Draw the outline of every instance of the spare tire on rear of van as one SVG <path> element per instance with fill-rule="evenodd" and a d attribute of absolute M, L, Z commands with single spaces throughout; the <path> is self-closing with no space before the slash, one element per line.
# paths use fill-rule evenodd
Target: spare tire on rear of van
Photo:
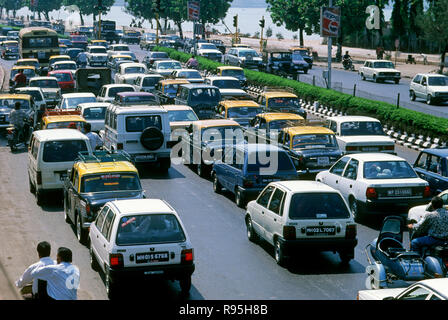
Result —
<path fill-rule="evenodd" d="M 146 127 L 148 128 L 144 129 L 141 135 L 140 140 L 141 144 L 147 149 L 151 151 L 157 150 L 158 149 L 162 146 L 164 141 L 164 137 L 163 134 L 159 128 L 155 127 Z"/>

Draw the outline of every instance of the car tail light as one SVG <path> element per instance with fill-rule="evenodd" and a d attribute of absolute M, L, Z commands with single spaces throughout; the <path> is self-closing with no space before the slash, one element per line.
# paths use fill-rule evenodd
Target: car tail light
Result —
<path fill-rule="evenodd" d="M 443 263 L 448 270 L 448 259 L 443 259 Z"/>
<path fill-rule="evenodd" d="M 284 226 L 283 229 L 283 238 L 286 240 L 295 240 L 296 238 L 296 228 L 293 226 Z"/>
<path fill-rule="evenodd" d="M 191 264 L 193 261 L 194 257 L 193 253 L 193 249 L 185 249 L 181 251 L 181 263 L 184 264 Z"/>
<path fill-rule="evenodd" d="M 376 188 L 369 187 L 366 191 L 366 195 L 367 199 L 377 199 L 378 197 L 378 195 L 375 189 Z"/>
<path fill-rule="evenodd" d="M 429 186 L 425 186 L 423 194 L 424 197 L 430 197 L 431 195 L 431 191 Z"/>
<path fill-rule="evenodd" d="M 87 215 L 90 215 L 91 211 L 91 209 L 90 204 L 86 204 L 85 209 Z"/>
<path fill-rule="evenodd" d="M 389 146 L 384 146 L 384 150 L 392 150 L 393 152 L 394 148 L 394 145 L 387 145 Z"/>
<path fill-rule="evenodd" d="M 117 150 L 123 150 L 123 143 L 118 143 L 117 146 Z"/>
<path fill-rule="evenodd" d="M 37 185 L 41 185 L 42 183 L 42 175 L 40 171 L 37 171 L 36 174 L 36 179 Z"/>
<path fill-rule="evenodd" d="M 346 146 L 346 151 L 357 151 L 358 149 L 358 147 L 354 146 Z"/>
<path fill-rule="evenodd" d="M 346 231 L 345 238 L 348 239 L 355 239 L 357 234 L 357 225 L 355 224 L 351 224 L 346 226 Z"/>
<path fill-rule="evenodd" d="M 110 267 L 113 268 L 118 268 L 123 267 L 123 255 L 121 254 L 111 254 L 109 255 Z"/>

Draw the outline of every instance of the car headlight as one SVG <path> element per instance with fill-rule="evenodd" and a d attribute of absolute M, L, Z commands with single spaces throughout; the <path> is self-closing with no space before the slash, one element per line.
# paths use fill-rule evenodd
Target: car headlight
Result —
<path fill-rule="evenodd" d="M 396 76 L 400 76 L 401 75 L 398 71 L 396 74 Z"/>

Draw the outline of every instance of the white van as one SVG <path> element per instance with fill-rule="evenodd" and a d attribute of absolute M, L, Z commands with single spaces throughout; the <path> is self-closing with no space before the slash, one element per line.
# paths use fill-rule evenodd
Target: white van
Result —
<path fill-rule="evenodd" d="M 78 130 L 72 129 L 55 129 L 51 130 L 44 130 L 34 131 L 31 137 L 31 141 L 28 156 L 28 171 L 30 192 L 35 193 L 38 205 L 43 204 L 43 194 L 48 191 L 63 190 L 63 180 L 67 177 L 67 171 L 72 168 L 74 161 L 77 157 L 79 151 L 85 151 L 92 152 L 88 138 Z"/>

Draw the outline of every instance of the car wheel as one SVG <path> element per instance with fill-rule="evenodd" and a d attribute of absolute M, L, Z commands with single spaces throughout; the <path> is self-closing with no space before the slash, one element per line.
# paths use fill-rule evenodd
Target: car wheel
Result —
<path fill-rule="evenodd" d="M 366 79 L 363 73 L 361 73 L 361 78 L 364 82 Z"/>
<path fill-rule="evenodd" d="M 112 283 L 108 271 L 106 271 L 105 278 L 105 282 L 106 292 L 109 299 L 111 300 L 115 299 L 115 298 L 117 294 L 117 287 L 118 287 L 116 283 Z"/>
<path fill-rule="evenodd" d="M 220 184 L 218 179 L 216 173 L 213 173 L 213 189 L 215 193 L 220 193 L 222 192 L 222 188 L 221 184 Z"/>
<path fill-rule="evenodd" d="M 82 227 L 82 218 L 77 215 L 75 217 L 76 233 L 78 241 L 82 244 L 85 245 L 87 241 L 86 240 L 86 232 Z"/>
<path fill-rule="evenodd" d="M 181 289 L 181 293 L 184 295 L 188 295 L 191 288 L 191 284 L 192 284 L 191 280 L 191 276 L 187 276 L 187 277 L 180 279 L 179 282 Z"/>
<path fill-rule="evenodd" d="M 171 159 L 169 158 L 165 158 L 160 161 L 160 165 L 161 171 L 165 173 L 168 172 L 168 171 L 171 166 Z"/>
<path fill-rule="evenodd" d="M 275 259 L 278 265 L 283 266 L 284 266 L 286 261 L 285 257 L 283 253 L 283 247 L 278 239 L 277 238 L 274 242 L 274 251 Z"/>
<path fill-rule="evenodd" d="M 69 212 L 68 202 L 67 204 L 66 196 L 64 196 L 64 218 L 65 222 L 69 223 L 70 221 L 69 215 L 68 210 Z"/>
<path fill-rule="evenodd" d="M 238 188 L 236 188 L 235 193 L 235 201 L 238 207 L 243 208 L 245 204 L 245 201 L 243 192 Z"/>
<path fill-rule="evenodd" d="M 350 209 L 354 217 L 355 221 L 359 222 L 361 220 L 362 216 L 362 214 L 358 204 L 357 200 L 352 198 L 350 202 Z"/>
<path fill-rule="evenodd" d="M 304 74 L 307 74 L 308 73 L 308 69 L 304 69 Z"/>
<path fill-rule="evenodd" d="M 37 190 L 36 189 L 36 194 L 35 192 L 37 204 L 38 206 L 42 206 L 44 202 L 44 199 L 42 193 Z"/>
<path fill-rule="evenodd" d="M 396 79 L 394 80 L 395 84 L 399 84 L 400 80 L 401 79 Z"/>
<path fill-rule="evenodd" d="M 92 248 L 91 246 L 89 250 L 90 252 L 90 262 L 91 268 L 95 271 L 99 271 L 99 265 Z"/>
<path fill-rule="evenodd" d="M 256 243 L 258 239 L 258 234 L 257 236 L 256 232 L 253 227 L 252 221 L 250 217 L 247 217 L 246 221 L 247 235 L 249 241 Z"/>
<path fill-rule="evenodd" d="M 429 105 L 432 105 L 433 103 L 433 99 L 431 95 L 427 95 L 426 103 Z"/>
<path fill-rule="evenodd" d="M 34 194 L 36 190 L 34 185 L 32 183 L 30 177 L 29 178 L 29 189 L 30 193 Z"/>
<path fill-rule="evenodd" d="M 373 80 L 375 83 L 379 83 L 379 80 L 376 76 L 376 75 L 373 76 Z"/>
<path fill-rule="evenodd" d="M 197 169 L 197 173 L 200 177 L 204 178 L 208 177 L 209 173 L 209 169 L 208 168 L 205 164 L 201 163 L 202 164 L 198 164 L 196 168 Z"/>
<path fill-rule="evenodd" d="M 338 254 L 340 258 L 342 266 L 343 265 L 348 265 L 351 259 L 352 260 L 354 257 L 353 249 L 352 252 L 343 250 L 345 251 L 339 251 Z"/>
<path fill-rule="evenodd" d="M 410 91 L 410 99 L 411 101 L 415 101 L 416 100 L 416 96 L 414 91 Z"/>

